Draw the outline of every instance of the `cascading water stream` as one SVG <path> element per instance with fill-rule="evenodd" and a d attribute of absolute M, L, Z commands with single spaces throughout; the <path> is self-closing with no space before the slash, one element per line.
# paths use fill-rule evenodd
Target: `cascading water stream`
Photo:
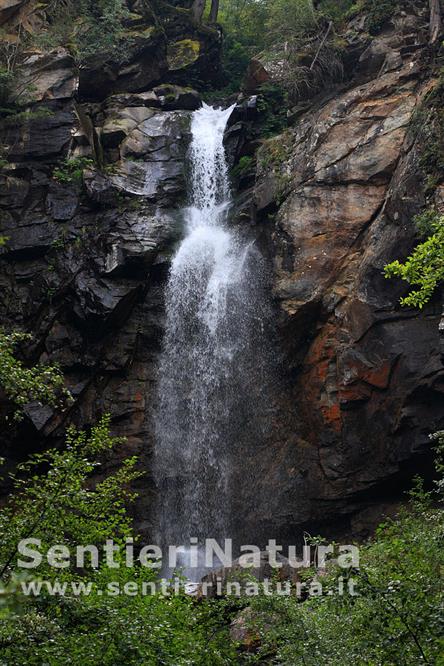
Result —
<path fill-rule="evenodd" d="M 257 402 L 249 385 L 253 380 L 248 365 L 255 365 L 255 338 L 261 335 L 255 292 L 257 280 L 253 270 L 260 260 L 253 243 L 242 241 L 234 230 L 226 226 L 231 202 L 223 140 L 224 133 L 232 108 L 220 110 L 205 105 L 192 116 L 190 203 L 185 212 L 186 234 L 172 262 L 166 294 L 166 327 L 159 372 L 158 407 L 156 417 L 156 455 L 155 472 L 159 495 L 158 512 L 160 540 L 164 545 L 189 544 L 191 537 L 216 539 L 221 542 L 230 536 L 232 507 L 232 457 L 241 431 L 252 424 L 251 404 Z M 185 574 L 194 579 L 204 572 L 204 567 L 198 571 L 188 571 L 185 564 Z"/>

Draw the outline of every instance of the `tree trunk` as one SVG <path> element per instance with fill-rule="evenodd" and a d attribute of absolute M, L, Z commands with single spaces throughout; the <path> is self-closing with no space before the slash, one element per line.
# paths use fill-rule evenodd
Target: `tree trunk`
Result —
<path fill-rule="evenodd" d="M 219 7 L 219 0 L 211 0 L 211 6 L 209 18 L 209 22 L 212 23 L 216 23 L 218 15 Z"/>
<path fill-rule="evenodd" d="M 193 21 L 198 24 L 201 23 L 202 17 L 205 9 L 206 1 L 207 0 L 194 0 L 191 10 Z"/>
<path fill-rule="evenodd" d="M 441 32 L 442 23 L 442 19 L 441 0 L 430 0 L 430 43 L 434 44 L 437 40 Z"/>

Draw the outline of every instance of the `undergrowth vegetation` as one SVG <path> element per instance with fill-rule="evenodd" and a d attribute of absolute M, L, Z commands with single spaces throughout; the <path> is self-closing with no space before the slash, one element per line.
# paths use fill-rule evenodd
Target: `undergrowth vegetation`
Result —
<path fill-rule="evenodd" d="M 94 2 L 90 0 L 49 0 L 43 4 L 48 26 L 35 37 L 36 46 L 46 49 L 62 45 L 67 47 L 80 65 L 85 63 L 94 58 L 109 58 L 124 62 L 130 41 L 125 31 L 125 20 L 129 15 L 129 10 L 124 0 L 99 0 Z"/>
<path fill-rule="evenodd" d="M 264 60 L 274 59 L 279 62 L 281 82 L 293 99 L 308 89 L 318 89 L 333 78 L 340 79 L 343 72 L 342 64 L 344 43 L 340 35 L 349 20 L 360 13 L 366 15 L 366 29 L 370 35 L 378 34 L 394 13 L 398 3 L 387 0 L 321 0 L 315 3 L 311 0 L 222 0 L 219 18 L 226 34 L 224 63 L 229 84 L 227 90 L 237 90 L 241 85 L 249 59 L 261 53 Z"/>
<path fill-rule="evenodd" d="M 401 278 L 413 288 L 409 294 L 400 301 L 402 306 L 422 309 L 431 299 L 439 286 L 444 282 L 444 216 L 436 209 L 434 199 L 437 186 L 441 183 L 444 166 L 444 113 L 442 107 L 444 99 L 444 75 L 442 70 L 438 82 L 426 96 L 413 117 L 410 129 L 411 136 L 418 146 L 419 156 L 418 162 L 422 175 L 426 197 L 429 207 L 413 219 L 420 241 L 408 258 L 397 259 L 386 266 L 384 271 L 386 278 Z"/>
<path fill-rule="evenodd" d="M 67 159 L 58 167 L 53 170 L 53 178 L 59 182 L 59 183 L 66 184 L 82 180 L 83 173 L 85 169 L 90 168 L 94 166 L 94 160 L 88 158 L 83 157 L 79 158 L 75 158 Z"/>
<path fill-rule="evenodd" d="M 148 553 L 144 562 L 128 566 L 126 550 L 113 550 L 112 567 L 100 551 L 112 538 L 114 546 L 138 545 L 128 508 L 135 498 L 130 485 L 141 476 L 134 456 L 107 471 L 113 450 L 123 442 L 110 434 L 110 417 L 105 416 L 87 432 L 68 426 L 64 446 L 37 454 L 19 466 L 13 478 L 14 490 L 0 514 L 0 663 L 9 666 L 74 664 L 84 666 L 127 664 L 131 665 L 204 666 L 239 664 L 280 664 L 284 666 L 354 666 L 359 663 L 392 666 L 443 665 L 443 619 L 440 581 L 444 565 L 442 496 L 444 491 L 444 432 L 434 435 L 438 478 L 435 491 L 426 491 L 418 477 L 407 504 L 396 518 L 381 524 L 374 538 L 361 548 L 359 562 L 345 572 L 332 559 L 323 570 L 303 569 L 303 578 L 321 586 L 321 593 L 302 600 L 293 594 L 284 596 L 259 588 L 259 595 L 216 599 L 195 598 L 184 591 L 157 587 L 157 559 Z M 13 355 L 14 343 L 24 336 L 3 333 L 0 349 L 0 383 L 20 406 L 32 396 L 51 401 L 60 386 L 59 372 L 31 368 L 27 374 Z M 229 634 L 230 623 L 242 613 L 246 638 L 237 643 Z M 80 563 L 74 556 L 78 545 L 85 546 Z M 18 557 L 21 565 L 35 561 L 37 568 L 18 567 Z M 344 594 L 338 594 L 338 579 L 343 581 Z"/>
<path fill-rule="evenodd" d="M 431 299 L 436 289 L 444 280 L 444 217 L 430 210 L 415 219 L 420 234 L 427 236 L 425 240 L 417 245 L 412 253 L 403 263 L 398 260 L 393 261 L 385 267 L 385 276 L 389 278 L 399 277 L 415 288 L 409 295 L 401 299 L 401 305 L 422 309 Z"/>
<path fill-rule="evenodd" d="M 318 666 L 323 663 L 332 666 L 352 666 L 356 664 L 382 664 L 389 666 L 429 664 L 435 666 L 443 665 L 443 626 L 441 587 L 444 559 L 442 547 L 443 543 L 444 515 L 441 507 L 436 506 L 436 496 L 424 490 L 419 478 L 412 493 L 409 506 L 403 510 L 395 520 L 389 520 L 380 526 L 373 540 L 360 549 L 360 568 L 350 572 L 356 583 L 355 595 L 337 595 L 338 571 L 333 567 L 322 577 L 323 595 L 298 603 L 290 597 L 258 597 L 251 601 L 252 616 L 251 629 L 257 632 L 260 646 L 256 654 L 246 657 L 243 663 L 277 663 L 287 666 Z M 441 432 L 439 462 L 442 476 L 442 455 L 443 435 Z"/>
<path fill-rule="evenodd" d="M 26 367 L 22 361 L 17 358 L 16 352 L 19 345 L 28 344 L 33 340 L 30 334 L 16 332 L 12 333 L 6 333 L 0 329 L 0 386 L 6 396 L 16 407 L 14 415 L 16 421 L 22 417 L 23 407 L 27 404 L 35 401 L 41 404 L 48 404 L 54 407 L 59 406 L 70 397 L 64 386 L 64 378 L 58 366 L 41 365 Z"/>

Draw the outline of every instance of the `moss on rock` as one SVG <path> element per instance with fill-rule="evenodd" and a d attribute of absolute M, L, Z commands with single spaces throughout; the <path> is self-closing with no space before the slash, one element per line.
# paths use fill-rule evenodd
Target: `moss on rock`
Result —
<path fill-rule="evenodd" d="M 177 70 L 186 68 L 195 63 L 199 57 L 200 53 L 200 41 L 189 39 L 184 39 L 168 45 L 167 58 L 168 65 L 170 70 Z"/>

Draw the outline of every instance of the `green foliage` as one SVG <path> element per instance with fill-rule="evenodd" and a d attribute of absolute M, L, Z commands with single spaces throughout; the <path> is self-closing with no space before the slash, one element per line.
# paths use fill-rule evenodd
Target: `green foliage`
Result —
<path fill-rule="evenodd" d="M 99 547 L 111 538 L 117 546 L 132 540 L 137 543 L 126 508 L 134 496 L 127 488 L 139 475 L 134 457 L 126 460 L 118 470 L 96 483 L 91 482 L 91 474 L 100 472 L 100 464 L 120 442 L 109 434 L 109 417 L 105 417 L 89 434 L 69 428 L 64 449 L 37 455 L 20 467 L 15 483 L 15 491 L 7 506 L 0 511 L 0 561 L 4 570 L 3 617 L 0 621 L 0 639 L 1 661 L 11 666 L 26 664 L 76 665 L 159 664 L 186 666 L 193 664 L 209 666 L 235 663 L 234 649 L 227 639 L 227 631 L 209 604 L 199 603 L 183 592 L 177 595 L 141 592 L 142 584 L 151 585 L 156 579 L 155 569 L 138 566 L 127 568 L 123 554 L 115 553 L 114 559 L 120 568 L 110 568 L 100 558 L 98 568 L 92 568 L 87 555 L 83 568 L 78 569 L 73 561 L 68 568 L 53 568 L 44 560 L 37 570 L 39 578 L 24 577 L 16 568 L 17 542 L 30 536 L 42 540 L 41 553 L 57 542 L 73 550 L 78 545 L 94 544 Z M 62 595 L 23 596 L 22 585 L 37 584 L 39 579 L 66 586 L 67 592 Z M 136 594 L 105 594 L 111 583 L 116 591 L 130 585 Z M 79 585 L 88 590 L 88 594 L 76 595 L 70 590 Z"/>
<path fill-rule="evenodd" d="M 243 43 L 228 33 L 224 41 L 223 52 L 223 66 L 226 79 L 230 82 L 224 89 L 224 95 L 228 96 L 237 93 L 241 87 L 251 56 L 251 51 L 248 44 Z"/>
<path fill-rule="evenodd" d="M 35 121 L 45 119 L 54 115 L 54 112 L 49 109 L 43 107 L 33 110 L 20 111 L 17 107 L 10 106 L 8 109 L 4 109 L 5 117 L 0 120 L 0 127 L 5 128 L 14 127 Z"/>
<path fill-rule="evenodd" d="M 266 27 L 269 32 L 269 42 L 270 47 L 277 38 L 281 41 L 293 38 L 300 38 L 305 35 L 309 35 L 317 26 L 318 16 L 314 8 L 313 0 L 275 0 L 269 5 L 270 11 L 266 24 Z"/>
<path fill-rule="evenodd" d="M 257 106 L 259 117 L 258 119 L 261 127 L 261 134 L 266 138 L 277 134 L 287 127 L 288 94 L 283 87 L 277 84 L 266 83 L 261 86 Z"/>
<path fill-rule="evenodd" d="M 400 299 L 403 306 L 417 307 L 421 309 L 429 302 L 436 288 L 444 279 L 444 217 L 429 212 L 417 218 L 417 223 L 422 233 L 432 233 L 424 242 L 419 244 L 405 262 L 401 263 L 397 260 L 385 266 L 385 274 L 386 278 L 399 277 L 411 285 L 419 288 L 414 290 L 407 297 Z"/>
<path fill-rule="evenodd" d="M 41 32 L 36 43 L 43 48 L 49 48 L 61 45 L 69 49 L 80 65 L 97 58 L 110 59 L 123 62 L 126 57 L 126 52 L 131 42 L 125 30 L 124 21 L 130 15 L 124 0 L 53 0 L 47 3 L 46 14 L 49 25 L 47 29 Z"/>
<path fill-rule="evenodd" d="M 251 630 L 258 635 L 260 642 L 258 653 L 251 656 L 247 655 L 239 663 L 275 663 L 284 666 L 318 666 L 323 663 L 332 666 L 353 666 L 360 664 L 395 666 L 415 666 L 419 664 L 442 665 L 443 629 L 441 590 L 440 582 L 444 563 L 442 540 L 444 525 L 444 514 L 441 507 L 437 508 L 435 498 L 417 483 L 411 495 L 410 506 L 402 511 L 396 520 L 389 520 L 380 526 L 374 539 L 360 549 L 360 569 L 352 570 L 351 577 L 356 580 L 355 596 L 337 594 L 337 578 L 345 572 L 330 565 L 322 577 L 323 595 L 309 598 L 301 604 L 292 596 L 263 596 L 250 599 L 249 604 L 252 611 Z"/>
<path fill-rule="evenodd" d="M 266 33 L 264 29 L 264 25 L 268 15 L 269 0 L 222 0 L 220 5 L 219 20 L 224 30 L 223 65 L 228 85 L 225 90 L 227 95 L 237 92 L 240 88 L 250 59 L 265 47 L 266 41 Z"/>
<path fill-rule="evenodd" d="M 12 93 L 14 85 L 14 74 L 11 70 L 10 72 L 3 64 L 0 68 L 0 107 L 5 108 Z"/>
<path fill-rule="evenodd" d="M 127 489 L 127 484 L 139 475 L 134 470 L 135 458 L 128 459 L 118 471 L 95 485 L 93 489 L 87 487 L 87 479 L 101 465 L 96 459 L 121 442 L 109 434 L 110 418 L 106 415 L 88 434 L 73 427 L 68 428 L 65 447 L 61 450 L 51 450 L 34 455 L 25 463 L 19 465 L 14 481 L 14 492 L 8 505 L 0 511 L 0 564 L 3 569 L 9 569 L 7 577 L 11 574 L 10 553 L 16 554 L 16 546 L 19 541 L 30 536 L 42 540 L 42 548 L 47 549 L 55 543 L 71 546 L 84 543 L 103 544 L 111 533 L 116 541 L 120 541 L 130 534 L 130 521 L 124 510 L 125 502 L 133 497 Z M 38 572 L 45 576 L 54 576 L 54 570 L 44 561 Z M 56 571 L 59 578 L 65 570 L 61 569 Z"/>
<path fill-rule="evenodd" d="M 354 0 L 322 0 L 318 5 L 318 15 L 326 19 L 333 21 L 336 26 L 340 27 L 346 18 L 347 19 L 355 6 Z"/>
<path fill-rule="evenodd" d="M 79 158 L 67 159 L 62 162 L 61 166 L 54 169 L 53 174 L 53 178 L 59 182 L 65 184 L 82 181 L 84 169 L 94 167 L 94 161 L 89 158 L 81 157 Z"/>
<path fill-rule="evenodd" d="M 247 174 L 251 169 L 254 161 L 251 156 L 242 156 L 239 161 L 237 165 L 232 169 L 231 174 L 234 178 L 241 178 Z"/>
<path fill-rule="evenodd" d="M 28 368 L 14 356 L 15 347 L 20 343 L 32 341 L 32 335 L 17 332 L 8 334 L 0 330 L 0 385 L 7 397 L 18 406 L 14 416 L 18 421 L 21 417 L 23 408 L 28 402 L 36 401 L 42 404 L 48 404 L 52 406 L 61 406 L 69 398 L 69 394 L 64 388 L 64 379 L 59 369 L 55 366 L 49 366 L 40 365 Z"/>
<path fill-rule="evenodd" d="M 366 0 L 364 8 L 368 12 L 368 16 L 366 26 L 370 34 L 377 34 L 383 28 L 385 24 L 392 16 L 396 8 L 396 3 L 391 0 Z"/>
<path fill-rule="evenodd" d="M 220 18 L 225 33 L 224 64 L 227 77 L 231 81 L 226 91 L 235 92 L 241 84 L 249 59 L 258 54 L 280 63 L 282 84 L 295 98 L 305 89 L 321 89 L 327 81 L 340 79 L 343 73 L 342 59 L 344 42 L 338 37 L 338 31 L 343 29 L 347 20 L 359 12 L 365 13 L 367 17 L 367 29 L 372 34 L 378 33 L 395 11 L 397 5 L 390 0 L 321 0 L 315 3 L 311 0 L 222 0 Z M 326 38 L 327 26 L 331 21 L 332 25 Z"/>

